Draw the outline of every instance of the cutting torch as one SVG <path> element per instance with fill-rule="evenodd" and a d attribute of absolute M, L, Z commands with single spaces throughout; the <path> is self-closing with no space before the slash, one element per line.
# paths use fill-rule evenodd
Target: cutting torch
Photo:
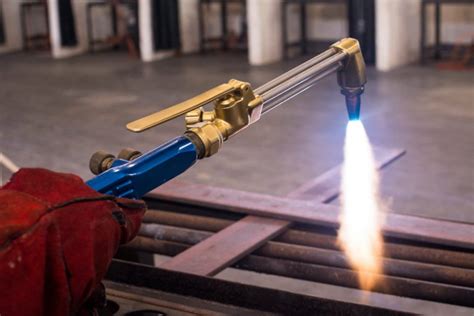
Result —
<path fill-rule="evenodd" d="M 150 191 L 180 174 L 193 165 L 196 161 L 216 154 L 226 140 L 258 121 L 262 116 L 315 84 L 332 73 L 337 73 L 337 80 L 345 99 L 349 120 L 359 120 L 361 98 L 366 80 L 365 65 L 358 41 L 351 38 L 345 38 L 331 45 L 329 49 L 261 86 L 253 90 L 249 83 L 233 79 L 181 103 L 172 106 L 127 124 L 127 129 L 133 132 L 139 133 L 184 115 L 186 126 L 184 134 L 144 154 L 132 149 L 123 149 L 117 157 L 102 151 L 95 153 L 90 160 L 90 169 L 97 176 L 86 182 L 90 187 L 102 193 L 121 197 L 138 199 Z M 207 112 L 203 107 L 212 102 L 214 108 Z"/>

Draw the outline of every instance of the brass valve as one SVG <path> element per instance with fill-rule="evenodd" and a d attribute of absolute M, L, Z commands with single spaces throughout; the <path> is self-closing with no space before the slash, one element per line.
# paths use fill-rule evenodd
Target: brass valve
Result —
<path fill-rule="evenodd" d="M 249 83 L 232 79 L 228 83 L 220 85 L 199 95 L 188 100 L 127 124 L 127 128 L 131 131 L 136 132 L 141 132 L 155 126 L 163 123 L 180 116 L 185 115 L 187 133 L 193 133 L 199 137 L 205 148 L 205 152 L 204 156 L 208 157 L 216 153 L 222 145 L 223 142 L 249 125 L 259 119 L 261 112 L 263 102 L 262 98 L 254 93 Z M 212 111 L 204 111 L 202 107 L 212 102 L 214 103 L 214 107 Z"/>

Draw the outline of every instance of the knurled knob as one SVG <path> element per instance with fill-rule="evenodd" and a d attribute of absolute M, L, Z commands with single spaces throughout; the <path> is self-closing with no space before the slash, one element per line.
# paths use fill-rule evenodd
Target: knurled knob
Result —
<path fill-rule="evenodd" d="M 90 159 L 89 166 L 90 169 L 93 174 L 97 175 L 109 169 L 115 158 L 115 156 L 111 154 L 104 151 L 98 151 L 92 155 Z"/>
<path fill-rule="evenodd" d="M 131 148 L 123 148 L 119 153 L 117 157 L 120 159 L 127 160 L 132 160 L 137 158 L 143 154 L 139 151 L 135 149 Z"/>

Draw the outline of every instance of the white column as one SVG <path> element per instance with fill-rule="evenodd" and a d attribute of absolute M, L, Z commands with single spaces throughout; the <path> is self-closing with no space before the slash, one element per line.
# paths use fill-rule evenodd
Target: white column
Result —
<path fill-rule="evenodd" d="M 403 1 L 383 0 L 376 0 L 376 66 L 378 70 L 386 71 L 415 62 L 419 60 L 420 48 L 420 0 L 407 0 Z"/>
<path fill-rule="evenodd" d="M 138 5 L 139 27 L 139 33 L 140 49 L 141 57 L 142 61 L 148 62 L 173 56 L 175 54 L 175 50 L 170 50 L 155 52 L 154 48 L 153 31 L 152 18 L 151 14 L 152 10 L 152 5 L 151 0 L 139 0 Z"/>
<path fill-rule="evenodd" d="M 248 53 L 249 63 L 253 65 L 262 65 L 278 61 L 282 59 L 282 36 L 281 13 L 281 0 L 247 0 L 248 49 Z"/>
<path fill-rule="evenodd" d="M 191 53 L 198 52 L 200 47 L 199 20 L 198 9 L 199 11 L 199 0 L 179 0 L 179 22 L 180 26 L 181 48 L 182 53 Z"/>
<path fill-rule="evenodd" d="M 48 0 L 49 23 L 50 31 L 50 39 L 52 56 L 55 58 L 65 58 L 85 53 L 88 49 L 87 27 L 86 20 L 86 5 L 89 0 L 78 0 L 72 1 L 72 7 L 75 20 L 75 25 L 77 40 L 77 45 L 74 47 L 63 47 L 61 44 L 61 38 L 58 5 L 57 0 Z"/>
<path fill-rule="evenodd" d="M 5 37 L 5 43 L 0 46 L 0 53 L 5 53 L 14 51 L 21 50 L 22 46 L 22 42 L 20 14 L 20 5 L 22 1 L 1 1 L 0 5 L 2 5 L 3 13 L 3 17 Z"/>
<path fill-rule="evenodd" d="M 139 22 L 139 31 L 140 47 L 141 57 L 143 61 L 149 61 L 153 60 L 153 42 L 152 33 L 151 10 L 151 4 L 150 0 L 139 0 L 138 8 Z"/>

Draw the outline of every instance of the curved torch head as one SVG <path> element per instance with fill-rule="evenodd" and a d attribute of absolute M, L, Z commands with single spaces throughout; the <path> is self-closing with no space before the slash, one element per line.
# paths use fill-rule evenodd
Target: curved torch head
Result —
<path fill-rule="evenodd" d="M 343 67 L 338 72 L 338 83 L 341 88 L 341 92 L 346 98 L 346 104 L 349 117 L 350 120 L 358 120 L 360 112 L 361 96 L 364 90 L 364 86 L 367 81 L 366 77 L 365 64 L 363 56 L 358 41 L 352 38 L 346 38 L 333 44 L 332 47 L 342 51 L 347 54 Z"/>

